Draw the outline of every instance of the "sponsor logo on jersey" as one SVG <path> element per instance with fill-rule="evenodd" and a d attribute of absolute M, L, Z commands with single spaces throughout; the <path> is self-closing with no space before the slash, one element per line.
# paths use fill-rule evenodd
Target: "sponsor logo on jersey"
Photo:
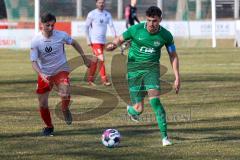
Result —
<path fill-rule="evenodd" d="M 47 45 L 45 48 L 45 52 L 49 53 L 52 52 L 52 47 L 50 46 L 48 47 Z"/>
<path fill-rule="evenodd" d="M 143 53 L 149 54 L 153 54 L 157 51 L 153 48 L 149 48 L 144 46 L 140 48 L 140 52 Z"/>

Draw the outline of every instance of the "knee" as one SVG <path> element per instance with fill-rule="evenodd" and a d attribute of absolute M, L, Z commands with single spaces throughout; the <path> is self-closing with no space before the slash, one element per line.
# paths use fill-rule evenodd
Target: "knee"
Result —
<path fill-rule="evenodd" d="M 70 92 L 68 87 L 63 87 L 65 88 L 59 88 L 58 93 L 58 94 L 61 98 L 65 98 L 66 96 L 66 98 L 70 96 Z"/>
<path fill-rule="evenodd" d="M 70 101 L 71 96 L 67 94 L 65 96 L 61 96 L 61 99 L 64 100 L 69 100 Z"/>
<path fill-rule="evenodd" d="M 48 107 L 48 100 L 39 100 L 39 107 L 45 107 L 43 108 Z"/>
<path fill-rule="evenodd" d="M 104 63 L 104 59 L 100 59 L 102 60 L 98 60 L 98 63 L 103 64 Z"/>
<path fill-rule="evenodd" d="M 42 95 L 38 95 L 39 107 L 48 107 L 48 94 L 40 94 Z"/>
<path fill-rule="evenodd" d="M 97 56 L 98 61 L 100 62 L 104 62 L 104 57 L 102 53 L 101 55 Z"/>

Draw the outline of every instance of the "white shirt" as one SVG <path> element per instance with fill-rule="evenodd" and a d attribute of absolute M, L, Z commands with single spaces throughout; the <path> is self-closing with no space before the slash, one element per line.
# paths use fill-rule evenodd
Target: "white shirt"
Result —
<path fill-rule="evenodd" d="M 56 74 L 61 71 L 69 71 L 66 56 L 64 45 L 65 44 L 72 44 L 73 39 L 66 33 L 62 31 L 53 30 L 53 32 L 52 36 L 48 38 L 44 37 L 42 33 L 37 34 L 33 39 L 31 43 L 31 47 L 30 56 L 31 61 L 37 61 L 38 64 L 40 68 L 43 73 L 49 76 L 52 76 Z"/>
<path fill-rule="evenodd" d="M 111 14 L 107 11 L 106 10 L 100 11 L 99 9 L 95 9 L 88 13 L 86 21 L 86 30 L 87 42 L 88 44 L 92 43 L 96 43 L 105 44 L 106 42 L 106 38 L 107 26 L 108 24 L 110 28 L 115 37 L 116 35 L 116 31 L 114 27 Z"/>

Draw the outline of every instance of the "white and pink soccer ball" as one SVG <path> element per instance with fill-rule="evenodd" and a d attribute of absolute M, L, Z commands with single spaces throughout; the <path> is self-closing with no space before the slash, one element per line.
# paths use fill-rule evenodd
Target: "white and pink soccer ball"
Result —
<path fill-rule="evenodd" d="M 109 148 L 113 148 L 118 146 L 120 143 L 121 136 L 119 132 L 115 129 L 108 129 L 104 131 L 102 135 L 102 141 L 103 145 Z"/>

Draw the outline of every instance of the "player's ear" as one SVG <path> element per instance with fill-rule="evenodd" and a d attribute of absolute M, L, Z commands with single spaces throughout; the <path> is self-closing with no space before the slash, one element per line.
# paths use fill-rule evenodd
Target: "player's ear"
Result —
<path fill-rule="evenodd" d="M 162 17 L 160 17 L 160 21 L 159 22 L 163 21 L 162 20 Z"/>

